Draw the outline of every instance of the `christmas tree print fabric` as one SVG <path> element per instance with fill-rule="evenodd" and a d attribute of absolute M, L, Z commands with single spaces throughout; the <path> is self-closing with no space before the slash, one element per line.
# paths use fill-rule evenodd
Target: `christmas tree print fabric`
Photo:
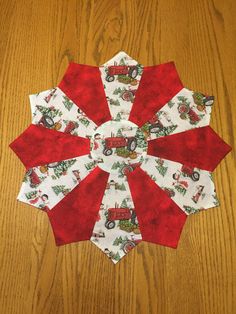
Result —
<path fill-rule="evenodd" d="M 70 63 L 63 78 L 57 87 L 30 96 L 32 123 L 10 146 L 25 165 L 26 170 L 20 190 L 18 200 L 39 208 L 47 214 L 50 221 L 57 245 L 80 241 L 89 240 L 104 252 L 115 264 L 139 243 L 145 241 L 176 248 L 183 228 L 188 215 L 219 205 L 212 175 L 213 170 L 231 149 L 209 126 L 214 97 L 201 92 L 189 90 L 182 83 L 173 62 L 147 67 L 143 66 L 122 51 L 100 67 Z"/>

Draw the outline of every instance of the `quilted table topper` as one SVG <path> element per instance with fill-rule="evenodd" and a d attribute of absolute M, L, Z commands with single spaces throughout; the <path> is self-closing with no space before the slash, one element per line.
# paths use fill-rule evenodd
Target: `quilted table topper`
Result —
<path fill-rule="evenodd" d="M 10 146 L 27 168 L 18 197 L 19 200 L 45 211 L 50 221 L 57 245 L 61 245 L 84 240 L 89 240 L 102 250 L 115 264 L 142 240 L 170 247 L 176 248 L 185 222 L 188 215 L 219 205 L 211 172 L 231 149 L 213 130 L 209 125 L 214 97 L 184 88 L 173 62 L 152 66 L 143 66 L 123 52 L 119 52 L 117 55 L 100 67 L 70 63 L 63 78 L 57 87 L 30 96 L 32 123 Z"/>

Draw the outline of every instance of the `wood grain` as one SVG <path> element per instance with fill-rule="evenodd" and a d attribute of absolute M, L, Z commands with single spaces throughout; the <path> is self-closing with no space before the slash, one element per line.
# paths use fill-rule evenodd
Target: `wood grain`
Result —
<path fill-rule="evenodd" d="M 200 313 L 213 314 L 236 313 L 236 253 L 235 238 L 236 192 L 235 151 L 228 155 L 215 172 L 216 189 L 222 206 L 192 216 L 188 219 L 177 251 L 143 242 L 115 267 L 92 243 L 84 242 L 57 248 L 45 213 L 16 201 L 24 170 L 18 159 L 8 148 L 8 144 L 31 123 L 28 95 L 57 85 L 70 61 L 95 65 L 102 64 L 122 49 L 146 66 L 174 60 L 185 86 L 195 90 L 199 90 L 216 96 L 211 125 L 232 147 L 235 142 L 236 116 L 235 112 L 236 100 L 236 2 L 232 0 L 158 0 L 101 1 L 47 0 L 0 0 L 0 73 L 0 125 L 1 131 L 0 204 L 0 312 L 4 314 L 13 313 L 57 313 L 75 313 L 92 314 L 96 313 L 191 314 Z"/>

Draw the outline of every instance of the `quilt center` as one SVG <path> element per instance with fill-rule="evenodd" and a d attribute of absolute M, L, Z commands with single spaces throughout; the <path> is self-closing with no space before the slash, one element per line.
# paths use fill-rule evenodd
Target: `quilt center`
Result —
<path fill-rule="evenodd" d="M 141 129 L 135 124 L 126 120 L 121 120 L 119 121 L 108 121 L 97 128 L 91 139 L 91 156 L 100 168 L 110 173 L 115 173 L 121 176 L 125 175 L 143 162 L 144 159 L 147 152 L 147 142 Z"/>

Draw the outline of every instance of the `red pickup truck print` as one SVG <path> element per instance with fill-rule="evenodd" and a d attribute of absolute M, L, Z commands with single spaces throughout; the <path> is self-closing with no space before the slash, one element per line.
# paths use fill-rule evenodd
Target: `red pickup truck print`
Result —
<path fill-rule="evenodd" d="M 133 151 L 136 149 L 137 145 L 137 139 L 134 137 L 107 137 L 109 138 L 105 138 L 105 146 L 103 152 L 103 153 L 106 156 L 111 156 L 113 151 L 112 148 L 116 148 L 127 147 L 128 150 L 132 152 Z"/>
<path fill-rule="evenodd" d="M 188 167 L 190 166 L 183 165 L 181 168 L 181 170 L 173 174 L 173 179 L 178 180 L 180 176 L 181 172 L 184 176 L 190 177 L 193 181 L 198 181 L 200 177 L 200 173 L 196 171 L 195 171 L 193 167 Z"/>
<path fill-rule="evenodd" d="M 133 236 L 131 236 L 131 240 L 128 240 L 123 243 L 122 247 L 121 247 L 125 254 L 126 254 L 132 250 L 136 245 L 142 241 L 140 238 L 136 238 L 133 234 Z"/>
<path fill-rule="evenodd" d="M 131 222 L 135 223 L 135 221 L 136 215 L 134 210 L 127 208 L 109 208 L 108 210 L 108 214 L 107 219 L 105 223 L 105 227 L 108 229 L 113 229 L 115 226 L 116 225 L 115 220 L 127 220 L 131 219 Z"/>
<path fill-rule="evenodd" d="M 47 128 L 51 128 L 55 129 L 57 125 L 61 125 L 60 122 L 56 122 L 56 124 L 51 117 L 47 115 L 43 115 L 39 121 L 38 124 L 43 126 Z M 70 133 L 75 130 L 75 129 L 79 127 L 79 124 L 76 122 L 72 121 L 68 121 L 68 122 L 63 132 L 66 133 Z"/>
<path fill-rule="evenodd" d="M 141 165 L 141 163 L 139 162 L 137 163 L 135 163 L 124 165 L 122 169 L 121 170 L 122 175 L 126 176 L 127 175 L 131 172 L 135 170 L 135 169 Z"/>
<path fill-rule="evenodd" d="M 121 98 L 125 101 L 133 101 L 136 91 L 137 90 L 133 90 L 129 89 L 130 90 L 126 90 L 121 93 Z"/>
<path fill-rule="evenodd" d="M 47 115 L 43 115 L 39 121 L 38 124 L 48 128 L 53 128 L 54 124 L 54 123 L 53 119 L 49 116 Z"/>
<path fill-rule="evenodd" d="M 115 78 L 115 75 L 127 75 L 131 78 L 136 78 L 138 74 L 138 67 L 136 66 L 121 66 L 113 65 L 115 66 L 110 66 L 109 65 L 107 74 L 106 79 L 107 82 L 113 82 Z"/>

